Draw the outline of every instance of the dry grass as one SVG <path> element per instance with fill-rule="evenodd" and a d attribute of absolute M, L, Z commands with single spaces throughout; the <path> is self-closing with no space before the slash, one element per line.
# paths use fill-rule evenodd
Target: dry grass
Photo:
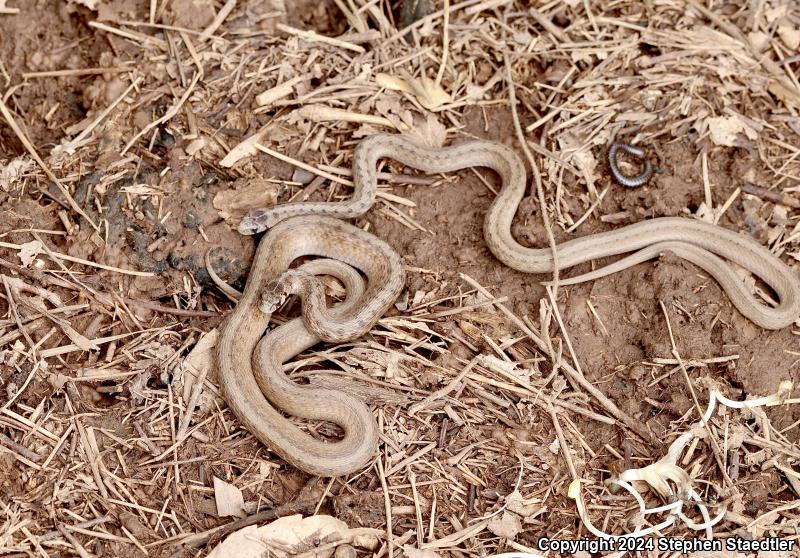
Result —
<path fill-rule="evenodd" d="M 534 550 L 538 535 L 574 538 L 587 535 L 565 490 L 574 478 L 586 478 L 585 497 L 594 524 L 609 533 L 627 532 L 634 501 L 608 492 L 601 483 L 619 459 L 639 467 L 659 459 L 665 448 L 639 417 L 631 417 L 585 376 L 559 308 L 557 283 L 534 317 L 516 314 L 493 289 L 464 274 L 459 285 L 407 293 L 398 314 L 381 320 L 369 337 L 341 347 L 318 347 L 286 368 L 295 378 L 335 388 L 353 384 L 374 407 L 382 435 L 381 451 L 369 468 L 348 478 L 310 481 L 283 465 L 239 426 L 218 394 L 211 357 L 214 318 L 227 312 L 226 300 L 185 272 L 165 303 L 148 299 L 152 272 L 142 272 L 134 255 L 104 244 L 111 226 L 104 210 L 120 192 L 128 211 L 152 212 L 163 225 L 171 218 L 180 165 L 213 171 L 227 181 L 256 180 L 281 200 L 347 196 L 349 159 L 357 139 L 375 132 L 396 131 L 436 145 L 466 139 L 466 110 L 508 110 L 521 120 L 517 143 L 538 173 L 533 185 L 548 230 L 578 230 L 587 220 L 617 223 L 631 215 L 599 213 L 605 189 L 602 148 L 620 137 L 656 150 L 685 141 L 696 148 L 706 200 L 696 214 L 718 223 L 734 203 L 747 203 L 775 252 L 800 260 L 796 194 L 800 186 L 799 11 L 787 0 L 742 3 L 553 1 L 475 0 L 438 3 L 431 14 L 402 30 L 384 1 L 336 0 L 335 19 L 348 30 L 336 38 L 287 15 L 282 2 L 216 2 L 216 18 L 190 29 L 163 19 L 169 1 L 151 0 L 136 20 L 92 21 L 93 12 L 79 8 L 96 36 L 107 38 L 117 55 L 101 67 L 31 72 L 0 66 L 5 79 L 3 144 L 24 146 L 0 170 L 0 188 L 11 198 L 55 205 L 59 226 L 32 226 L 13 231 L 0 224 L 1 251 L 0 340 L 0 495 L 0 556 L 187 556 L 231 530 L 215 512 L 214 477 L 240 488 L 250 519 L 233 521 L 236 527 L 282 515 L 327 510 L 347 522 L 386 530 L 376 557 L 422 549 L 459 557 Z M 693 476 L 717 487 L 703 493 L 729 509 L 714 534 L 797 537 L 800 496 L 798 424 L 778 430 L 761 411 L 719 415 L 679 462 Z M 107 98 L 81 122 L 69 122 L 55 150 L 33 145 L 38 113 L 21 111 L 18 99 L 35 80 L 102 74 Z M 381 196 L 373 212 L 417 231 L 432 232 L 415 218 L 415 203 L 391 189 L 393 183 L 439 183 L 394 171 L 381 174 Z M 708 170 L 708 154 L 738 146 L 761 161 L 728 196 L 720 195 Z M 681 358 L 673 344 L 675 358 L 644 361 L 656 383 L 683 373 L 690 393 L 702 387 L 687 374 L 738 358 L 710 355 Z M 778 470 L 782 484 L 758 512 L 744 506 L 741 485 Z M 218 207 L 231 222 L 264 201 L 264 188 L 241 194 L 235 207 Z M 270 156 L 296 168 L 291 181 L 261 174 Z M 38 9 L 21 2 L 0 3 L 0 18 L 27 17 Z M 183 148 L 182 157 L 165 159 L 156 148 L 166 132 Z M 675 436 L 700 418 L 695 408 L 669 426 Z M 602 444 L 594 437 L 614 426 L 623 435 Z M 604 332 L 611 326 L 588 301 L 592 314 Z M 88 172 L 97 176 L 89 191 L 77 189 Z M 437 280 L 439 270 L 411 269 L 411 273 Z M 154 168 L 156 179 L 142 183 L 142 167 Z M 327 425 L 306 425 L 314 433 L 329 434 Z M 196 241 L 212 245 L 201 226 Z M 689 536 L 679 523 L 669 534 Z M 147 253 L 160 249 L 154 235 Z"/>

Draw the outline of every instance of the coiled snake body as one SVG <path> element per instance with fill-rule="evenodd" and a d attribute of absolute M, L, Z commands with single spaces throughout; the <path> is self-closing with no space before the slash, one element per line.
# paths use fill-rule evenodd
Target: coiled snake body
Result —
<path fill-rule="evenodd" d="M 316 337 L 341 339 L 364 332 L 365 323 L 374 324 L 402 288 L 402 266 L 399 259 L 382 241 L 329 217 L 350 218 L 364 214 L 376 200 L 376 163 L 385 156 L 425 172 L 442 173 L 473 167 L 488 167 L 499 173 L 503 187 L 489 209 L 484 222 L 484 237 L 491 251 L 503 263 L 519 271 L 543 274 L 555 271 L 551 248 L 530 248 L 520 245 L 511 235 L 511 224 L 526 187 L 526 174 L 523 163 L 513 150 L 495 142 L 475 141 L 440 149 L 428 149 L 395 135 L 376 135 L 362 141 L 355 152 L 353 164 L 354 193 L 350 200 L 332 203 L 291 203 L 250 213 L 239 226 L 244 235 L 271 229 L 261 242 L 244 296 L 223 330 L 218 356 L 223 389 L 238 417 L 258 436 L 289 461 L 306 471 L 329 475 L 342 474 L 359 469 L 369 457 L 365 452 L 356 459 L 341 454 L 332 466 L 310 449 L 311 439 L 290 435 L 290 424 L 263 400 L 254 379 L 250 356 L 268 322 L 268 315 L 258 311 L 258 296 L 269 281 L 277 281 L 294 258 L 311 253 L 344 261 L 368 273 L 368 291 L 352 312 L 340 312 L 332 318 L 341 317 L 335 334 L 326 333 L 326 322 L 304 305 L 305 324 Z M 561 279 L 560 284 L 571 284 L 605 276 L 670 251 L 705 270 L 718 281 L 738 310 L 757 325 L 771 330 L 788 326 L 800 316 L 800 282 L 780 259 L 751 238 L 715 225 L 691 219 L 666 217 L 651 219 L 606 232 L 570 240 L 557 246 L 559 270 L 604 257 L 632 253 L 605 267 L 571 279 Z M 776 307 L 766 306 L 753 297 L 727 259 L 763 280 L 780 299 Z M 368 425 L 355 423 L 365 418 L 361 412 L 336 417 L 347 433 L 369 431 Z M 310 407 L 325 404 L 303 398 L 283 403 L 286 411 L 308 417 Z M 283 290 L 310 293 L 301 274 Z M 282 357 L 265 355 L 261 351 L 260 362 L 279 362 Z M 267 309 L 274 308 L 276 296 L 264 302 Z"/>
<path fill-rule="evenodd" d="M 404 284 L 404 270 L 399 255 L 385 243 L 372 235 L 337 219 L 316 216 L 294 218 L 278 224 L 263 237 L 257 250 L 244 293 L 221 330 L 216 349 L 217 366 L 221 390 L 229 406 L 245 427 L 272 450 L 297 467 L 311 473 L 326 476 L 344 475 L 357 469 L 369 459 L 377 444 L 377 431 L 374 420 L 363 402 L 342 392 L 295 385 L 282 375 L 280 364 L 321 340 L 313 332 L 319 324 L 308 325 L 308 305 L 303 307 L 306 324 L 297 319 L 269 333 L 257 346 L 269 323 L 270 315 L 260 309 L 261 297 L 267 287 L 282 277 L 294 261 L 304 256 L 319 256 L 340 261 L 362 272 L 367 277 L 367 287 L 363 295 L 357 296 L 340 266 L 328 267 L 326 272 L 342 277 L 348 290 L 348 300 L 341 306 L 329 311 L 330 317 L 355 336 L 369 330 L 398 296 Z M 344 431 L 344 439 L 335 443 L 322 442 L 307 435 L 280 414 L 263 396 L 258 384 L 274 403 L 295 416 L 338 424 Z M 303 270 L 313 274 L 324 270 L 307 266 Z"/>

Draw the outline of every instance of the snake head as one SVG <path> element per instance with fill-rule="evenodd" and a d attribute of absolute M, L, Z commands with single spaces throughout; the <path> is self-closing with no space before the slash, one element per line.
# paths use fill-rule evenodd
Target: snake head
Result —
<path fill-rule="evenodd" d="M 253 235 L 265 231 L 268 227 L 263 223 L 261 210 L 254 210 L 249 213 L 243 218 L 238 227 L 238 233 L 245 235 Z"/>
<path fill-rule="evenodd" d="M 265 231 L 273 227 L 286 218 L 305 213 L 301 210 L 293 209 L 289 206 L 284 206 L 278 210 L 271 208 L 256 209 L 249 212 L 241 221 L 238 227 L 238 231 L 242 234 L 249 235 L 260 233 Z"/>
<path fill-rule="evenodd" d="M 272 281 L 266 288 L 261 297 L 259 308 L 264 314 L 271 314 L 277 311 L 285 302 L 288 297 L 288 293 L 280 289 L 273 288 Z"/>
<path fill-rule="evenodd" d="M 262 294 L 259 308 L 263 312 L 269 314 L 277 311 L 285 302 L 290 295 L 298 293 L 299 281 L 298 273 L 293 270 L 289 270 L 276 279 L 269 281 L 264 288 Z"/>

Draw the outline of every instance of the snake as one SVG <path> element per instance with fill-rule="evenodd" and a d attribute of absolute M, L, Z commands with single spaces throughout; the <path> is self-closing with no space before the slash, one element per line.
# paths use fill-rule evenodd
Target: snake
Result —
<path fill-rule="evenodd" d="M 641 159 L 645 158 L 645 151 L 641 148 L 630 145 L 626 143 L 613 143 L 609 149 L 608 154 L 608 160 L 611 173 L 615 180 L 621 185 L 626 187 L 635 188 L 644 185 L 649 179 L 653 173 L 653 169 L 652 164 L 649 159 L 644 159 L 644 167 L 641 173 L 635 176 L 624 175 L 619 168 L 617 158 L 620 151 L 623 151 L 631 155 Z"/>
<path fill-rule="evenodd" d="M 388 244 L 371 234 L 338 219 L 324 216 L 298 216 L 282 221 L 268 231 L 259 243 L 245 288 L 240 299 L 222 326 L 216 346 L 216 362 L 221 392 L 229 407 L 245 428 L 274 452 L 299 469 L 321 476 L 338 476 L 350 473 L 362 467 L 377 448 L 377 425 L 363 401 L 342 392 L 295 385 L 280 372 L 280 364 L 322 339 L 313 332 L 326 328 L 325 319 L 332 320 L 355 337 L 372 328 L 396 299 L 405 284 L 405 273 L 401 258 Z M 291 267 L 297 259 L 316 256 L 341 262 L 364 274 L 368 283 L 363 293 L 354 292 L 353 281 L 348 286 L 348 299 L 341 306 L 322 312 L 323 322 L 315 322 L 319 317 L 304 297 L 309 293 L 300 289 L 303 316 L 264 335 L 271 318 L 271 312 L 261 310 L 264 293 L 278 287 L 283 276 L 296 271 L 307 276 L 320 271 L 319 267 Z M 276 408 L 303 418 L 334 422 L 345 432 L 339 441 L 329 442 L 316 439 L 299 429 Z M 341 267 L 333 266 L 328 272 L 345 279 Z"/>

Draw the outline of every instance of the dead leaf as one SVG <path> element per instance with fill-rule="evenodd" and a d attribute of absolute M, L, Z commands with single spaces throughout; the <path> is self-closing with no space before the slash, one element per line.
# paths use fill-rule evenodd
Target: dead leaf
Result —
<path fill-rule="evenodd" d="M 197 378 L 203 377 L 215 370 L 214 355 L 214 350 L 219 334 L 218 330 L 215 328 L 210 331 L 201 337 L 183 361 L 181 366 L 184 372 L 182 376 L 184 401 L 188 401 Z"/>
<path fill-rule="evenodd" d="M 398 115 L 404 110 L 399 96 L 390 93 L 383 96 L 376 100 L 374 104 L 375 111 L 382 115 L 387 117 L 390 115 Z"/>
<path fill-rule="evenodd" d="M 385 73 L 380 73 L 376 75 L 376 82 L 380 86 L 388 89 L 402 91 L 415 97 L 424 108 L 431 110 L 451 101 L 450 95 L 438 84 L 424 75 L 419 78 L 393 76 Z"/>
<path fill-rule="evenodd" d="M 598 161 L 592 153 L 590 149 L 581 138 L 571 133 L 567 132 L 559 135 L 559 143 L 563 157 L 581 171 L 588 183 L 592 185 L 598 180 L 598 175 L 597 171 Z"/>
<path fill-rule="evenodd" d="M 26 172 L 33 167 L 34 163 L 32 160 L 25 158 L 18 158 L 11 161 L 6 165 L 0 168 L 0 188 L 4 191 L 8 192 L 11 186 Z"/>
<path fill-rule="evenodd" d="M 208 145 L 208 140 L 204 137 L 200 137 L 193 140 L 186 146 L 185 151 L 189 156 L 193 156 L 199 152 Z"/>
<path fill-rule="evenodd" d="M 43 250 L 43 247 L 40 241 L 34 240 L 22 245 L 18 255 L 24 268 L 29 267 Z"/>
<path fill-rule="evenodd" d="M 402 134 L 410 139 L 415 143 L 419 145 L 434 148 L 440 148 L 444 145 L 446 138 L 446 127 L 432 114 L 428 114 L 425 119 L 421 124 L 413 126 L 407 131 Z"/>
<path fill-rule="evenodd" d="M 285 558 L 313 550 L 328 543 L 339 541 L 343 543 L 356 544 L 356 537 L 350 536 L 352 532 L 344 522 L 327 515 L 318 515 L 305 518 L 298 514 L 280 518 L 267 525 L 260 527 L 250 526 L 235 532 L 229 536 L 210 553 L 208 558 L 262 558 L 266 552 L 271 556 L 278 558 Z M 334 554 L 334 547 L 314 553 L 315 558 L 326 558 Z"/>
<path fill-rule="evenodd" d="M 716 145 L 733 147 L 740 145 L 741 141 L 738 136 L 741 132 L 751 139 L 757 138 L 757 132 L 748 126 L 740 119 L 734 116 L 709 117 L 706 121 L 709 127 L 711 139 Z"/>
<path fill-rule="evenodd" d="M 244 507 L 244 501 L 243 496 L 239 488 L 214 476 L 214 490 L 218 517 L 228 517 L 232 516 L 241 517 L 245 516 Z"/>
<path fill-rule="evenodd" d="M 144 540 L 152 531 L 143 525 L 139 517 L 131 511 L 124 511 L 119 514 L 119 519 L 121 526 L 128 530 L 132 535 L 140 540 Z"/>
<path fill-rule="evenodd" d="M 226 558 L 235 556 L 238 558 L 260 558 L 264 552 L 264 543 L 261 542 L 258 535 L 259 528 L 255 526 L 249 526 L 233 533 L 221 543 L 210 553 L 208 558 Z"/>
<path fill-rule="evenodd" d="M 362 124 L 359 128 L 352 132 L 353 139 L 359 139 L 373 135 L 383 132 L 384 131 L 372 125 L 368 124 Z"/>
<path fill-rule="evenodd" d="M 767 22 L 771 24 L 781 18 L 786 16 L 790 7 L 790 3 L 781 3 L 774 3 L 778 5 L 776 5 L 769 7 L 764 11 L 764 16 Z"/>
<path fill-rule="evenodd" d="M 518 490 L 515 489 L 513 492 L 506 497 L 506 504 L 507 510 L 516 514 L 523 518 L 529 517 L 535 514 L 541 510 L 540 500 L 536 499 L 531 503 L 526 504 L 526 502 Z"/>
<path fill-rule="evenodd" d="M 237 225 L 249 211 L 275 205 L 282 189 L 281 185 L 263 179 L 258 178 L 236 183 L 233 189 L 218 192 L 213 199 L 213 206 L 218 210 L 220 215 L 224 220 Z"/>
<path fill-rule="evenodd" d="M 378 73 L 375 77 L 377 84 L 381 87 L 393 90 L 399 90 L 401 91 L 410 92 L 410 89 L 404 79 L 399 77 L 384 73 Z"/>
<path fill-rule="evenodd" d="M 765 33 L 758 31 L 752 32 L 747 35 L 749 41 L 752 47 L 758 52 L 763 52 L 767 47 L 769 43 L 770 36 Z"/>
<path fill-rule="evenodd" d="M 262 129 L 235 146 L 220 162 L 220 166 L 227 168 L 231 168 L 233 166 L 239 161 L 244 158 L 252 156 L 258 151 L 255 145 L 260 142 L 266 130 L 264 127 Z"/>
<path fill-rule="evenodd" d="M 728 438 L 726 442 L 729 451 L 737 451 L 748 437 L 746 429 L 743 424 L 734 423 L 730 425 Z"/>
<path fill-rule="evenodd" d="M 789 25 L 779 25 L 777 31 L 779 36 L 789 49 L 795 51 L 800 47 L 800 30 L 796 27 Z"/>
<path fill-rule="evenodd" d="M 511 540 L 515 538 L 518 533 L 522 531 L 522 524 L 519 516 L 512 512 L 506 510 L 501 515 L 493 517 L 488 523 L 487 528 L 495 535 Z"/>
<path fill-rule="evenodd" d="M 71 378 L 62 374 L 58 373 L 54 373 L 47 376 L 47 380 L 50 385 L 56 390 L 62 389 Z"/>
<path fill-rule="evenodd" d="M 184 360 L 184 365 L 190 367 L 197 372 L 201 372 L 209 369 L 214 366 L 214 350 L 219 334 L 217 329 L 215 328 L 202 336 L 198 341 Z"/>

